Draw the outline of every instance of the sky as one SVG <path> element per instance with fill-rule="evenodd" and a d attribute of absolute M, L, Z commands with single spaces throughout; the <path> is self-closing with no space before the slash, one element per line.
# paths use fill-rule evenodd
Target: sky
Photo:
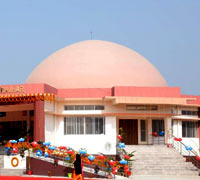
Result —
<path fill-rule="evenodd" d="M 24 83 L 26 79 L 38 64 L 57 50 L 73 43 L 85 40 L 91 39 L 91 31 L 94 39 L 109 41 L 121 44 L 134 50 L 145 57 L 158 69 L 165 79 L 169 86 L 181 87 L 181 93 L 188 94 L 200 95 L 200 0 L 101 0 L 0 0 L 0 85 L 17 84 Z"/>

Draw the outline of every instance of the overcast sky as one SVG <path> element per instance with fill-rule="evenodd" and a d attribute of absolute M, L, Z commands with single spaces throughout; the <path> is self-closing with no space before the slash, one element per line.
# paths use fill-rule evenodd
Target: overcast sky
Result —
<path fill-rule="evenodd" d="M 153 64 L 157 67 L 166 80 L 169 86 L 179 86 L 184 94 L 200 94 L 200 0 L 102 0 L 0 0 L 0 85 L 24 83 L 27 77 L 40 62 L 57 50 L 73 43 L 84 40 L 90 39 L 90 33 L 92 30 L 94 39 L 110 41 L 124 45 L 136 51 L 147 58 Z"/>

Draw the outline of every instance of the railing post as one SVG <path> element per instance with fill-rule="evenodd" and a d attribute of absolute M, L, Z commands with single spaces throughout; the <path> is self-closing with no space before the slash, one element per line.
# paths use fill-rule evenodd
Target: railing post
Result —
<path fill-rule="evenodd" d="M 180 142 L 181 150 L 181 156 L 182 154 L 182 144 Z"/>
<path fill-rule="evenodd" d="M 152 144 L 154 144 L 154 136 L 152 134 Z"/>

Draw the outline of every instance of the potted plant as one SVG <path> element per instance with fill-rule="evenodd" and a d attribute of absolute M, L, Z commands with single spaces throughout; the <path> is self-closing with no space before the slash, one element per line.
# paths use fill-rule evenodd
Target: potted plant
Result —
<path fill-rule="evenodd" d="M 124 149 L 122 149 L 122 150 L 124 154 L 124 159 L 127 160 L 129 168 L 132 169 L 133 169 L 133 161 L 135 160 L 131 159 L 134 155 L 135 151 L 133 151 L 129 153 Z"/>
<path fill-rule="evenodd" d="M 72 178 L 72 173 L 68 173 L 68 177 L 71 178 Z"/>

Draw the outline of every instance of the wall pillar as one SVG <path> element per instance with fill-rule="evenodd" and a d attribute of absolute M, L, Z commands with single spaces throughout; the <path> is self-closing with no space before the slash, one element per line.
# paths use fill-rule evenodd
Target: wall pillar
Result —
<path fill-rule="evenodd" d="M 153 144 L 152 137 L 152 119 L 151 118 L 147 118 L 147 144 Z"/>
<path fill-rule="evenodd" d="M 27 131 L 31 130 L 30 129 L 30 120 L 31 122 L 30 111 L 29 110 L 25 111 L 27 112 Z"/>
<path fill-rule="evenodd" d="M 44 101 L 35 101 L 34 108 L 34 141 L 45 141 L 45 129 L 44 108 Z"/>
<path fill-rule="evenodd" d="M 172 127 L 173 129 L 172 124 L 172 118 L 170 117 L 166 117 L 165 120 L 165 144 L 172 144 Z"/>

